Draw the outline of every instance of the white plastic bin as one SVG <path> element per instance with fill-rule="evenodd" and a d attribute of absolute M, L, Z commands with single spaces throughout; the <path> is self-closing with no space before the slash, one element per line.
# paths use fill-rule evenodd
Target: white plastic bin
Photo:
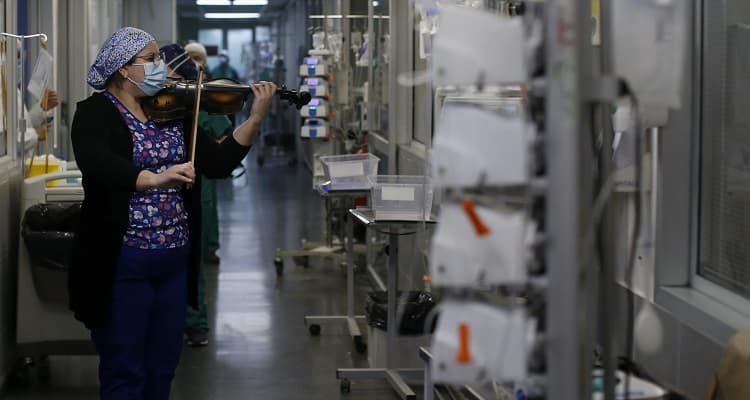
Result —
<path fill-rule="evenodd" d="M 418 221 L 430 219 L 433 199 L 433 188 L 431 180 L 425 176 L 391 175 L 379 175 L 374 178 L 371 198 L 376 220 L 399 221 Z"/>
<path fill-rule="evenodd" d="M 369 154 L 353 154 L 329 156 L 321 156 L 320 160 L 322 164 L 326 180 L 330 181 L 330 189 L 335 190 L 366 190 L 371 188 L 372 177 L 376 176 L 380 159 L 374 155 Z"/>

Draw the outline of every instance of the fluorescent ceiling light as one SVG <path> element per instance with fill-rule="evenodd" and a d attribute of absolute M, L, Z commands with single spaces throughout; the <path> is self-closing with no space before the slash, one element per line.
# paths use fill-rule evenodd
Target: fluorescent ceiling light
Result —
<path fill-rule="evenodd" d="M 233 3 L 228 0 L 197 0 L 196 4 L 200 6 L 228 6 L 233 4 L 239 6 L 264 6 L 268 4 L 268 0 L 235 0 Z"/>
<path fill-rule="evenodd" d="M 256 19 L 260 18 L 260 13 L 205 13 L 204 16 L 207 19 Z"/>

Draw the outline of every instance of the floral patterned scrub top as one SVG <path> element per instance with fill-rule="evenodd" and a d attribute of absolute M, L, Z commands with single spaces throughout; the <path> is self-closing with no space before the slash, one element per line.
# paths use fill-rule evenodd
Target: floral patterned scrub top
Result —
<path fill-rule="evenodd" d="M 189 236 L 188 217 L 180 190 L 176 188 L 155 188 L 140 192 L 133 192 L 129 208 L 129 223 L 124 238 L 125 245 L 142 249 L 161 249 L 182 247 L 187 243 Z M 184 163 L 186 159 L 186 149 L 181 123 L 175 123 L 159 129 L 151 120 L 144 123 L 136 117 L 109 91 L 103 92 L 117 108 L 132 135 L 133 143 L 133 162 L 135 166 L 148 170 L 156 174 L 163 172 L 173 165 Z"/>

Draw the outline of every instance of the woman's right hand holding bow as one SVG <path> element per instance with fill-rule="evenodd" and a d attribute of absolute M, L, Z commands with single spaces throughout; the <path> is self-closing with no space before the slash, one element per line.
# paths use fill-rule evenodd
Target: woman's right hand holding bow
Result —
<path fill-rule="evenodd" d="M 191 161 L 186 163 L 178 164 L 172 166 L 163 172 L 156 174 L 146 170 L 141 171 L 136 182 L 136 190 L 142 191 L 154 188 L 176 188 L 186 184 L 193 184 L 196 176 L 194 167 Z"/>

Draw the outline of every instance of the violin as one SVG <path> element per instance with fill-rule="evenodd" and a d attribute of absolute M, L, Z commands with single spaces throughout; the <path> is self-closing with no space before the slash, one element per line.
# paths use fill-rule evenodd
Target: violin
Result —
<path fill-rule="evenodd" d="M 201 83 L 195 81 L 181 80 L 169 78 L 165 84 L 165 88 L 160 91 L 154 96 L 145 98 L 142 102 L 142 107 L 147 115 L 156 122 L 165 122 L 183 118 L 195 105 L 196 93 L 200 99 L 199 109 L 204 110 L 211 114 L 221 114 L 228 115 L 240 112 L 245 102 L 252 93 L 251 85 L 244 85 L 232 79 L 222 78 L 205 81 Z M 275 92 L 280 98 L 288 101 L 299 109 L 310 102 L 312 96 L 307 92 L 299 92 L 281 87 Z M 200 87 L 199 92 L 195 89 Z"/>

